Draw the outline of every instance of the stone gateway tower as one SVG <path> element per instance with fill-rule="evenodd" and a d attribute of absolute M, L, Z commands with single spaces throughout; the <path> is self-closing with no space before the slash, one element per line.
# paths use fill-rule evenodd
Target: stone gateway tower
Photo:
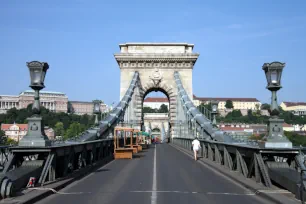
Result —
<path fill-rule="evenodd" d="M 147 94 L 153 91 L 161 91 L 168 97 L 170 104 L 169 111 L 170 125 L 176 122 L 177 114 L 177 89 L 174 77 L 174 72 L 178 71 L 181 77 L 183 85 L 190 99 L 193 99 L 192 82 L 192 73 L 193 67 L 199 55 L 199 54 L 193 52 L 194 44 L 180 43 L 128 43 L 124 44 L 120 44 L 120 53 L 114 55 L 117 62 L 121 70 L 120 89 L 120 101 L 127 90 L 135 71 L 139 73 L 140 79 L 136 91 L 133 95 L 132 102 L 125 116 L 128 120 L 132 120 L 135 126 L 139 126 L 143 123 L 142 112 L 143 100 Z"/>

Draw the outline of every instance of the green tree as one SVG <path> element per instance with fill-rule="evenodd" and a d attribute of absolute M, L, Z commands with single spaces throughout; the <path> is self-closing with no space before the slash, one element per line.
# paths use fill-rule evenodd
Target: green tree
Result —
<path fill-rule="evenodd" d="M 61 122 L 57 122 L 55 125 L 54 132 L 55 130 L 55 135 L 58 136 L 64 136 L 65 132 L 63 123 Z"/>
<path fill-rule="evenodd" d="M 164 104 L 162 104 L 159 109 L 158 112 L 161 113 L 168 113 L 169 111 L 168 110 L 168 106 Z"/>
<path fill-rule="evenodd" d="M 2 130 L 0 130 L 0 137 L 5 136 L 5 132 Z"/>
<path fill-rule="evenodd" d="M 94 122 L 94 117 L 88 115 L 84 115 L 80 116 L 81 115 L 62 113 L 64 112 L 58 113 L 52 112 L 47 109 L 43 107 L 41 107 L 41 115 L 44 121 L 44 125 L 55 129 L 55 125 L 59 122 L 62 122 L 64 130 L 67 130 L 71 124 L 75 122 L 81 124 L 83 129 L 89 128 Z M 6 114 L 0 114 L 0 124 L 3 123 L 27 123 L 27 118 L 33 115 L 32 108 L 32 104 L 30 104 L 26 108 L 18 110 L 15 108 L 8 110 Z"/>
<path fill-rule="evenodd" d="M 6 143 L 5 141 L 5 145 L 17 145 L 18 143 L 18 142 L 10 138 L 7 138 Z"/>
<path fill-rule="evenodd" d="M 260 110 L 260 104 L 256 103 L 258 104 L 255 104 L 255 108 L 256 110 Z"/>
<path fill-rule="evenodd" d="M 145 107 L 147 106 L 143 107 L 143 113 L 155 113 L 156 111 L 150 107 Z"/>
<path fill-rule="evenodd" d="M 242 116 L 242 114 L 240 110 L 233 110 L 231 113 L 232 117 L 237 118 Z"/>
<path fill-rule="evenodd" d="M 259 104 L 255 104 L 255 110 L 256 110 L 255 114 L 256 116 L 260 116 L 261 115 L 260 106 Z"/>
<path fill-rule="evenodd" d="M 78 123 L 75 122 L 71 124 L 67 130 L 64 138 L 67 139 L 74 137 L 78 135 L 82 132 L 85 131 L 86 128 L 85 125 L 80 125 L 82 124 Z"/>
<path fill-rule="evenodd" d="M 234 108 L 233 103 L 231 100 L 227 100 L 225 106 L 227 109 L 233 109 Z"/>
<path fill-rule="evenodd" d="M 270 104 L 265 103 L 261 105 L 261 110 L 270 110 Z"/>
<path fill-rule="evenodd" d="M 265 135 L 263 134 L 258 135 L 260 136 L 256 135 L 253 134 L 253 135 L 248 138 L 251 140 L 262 140 L 263 139 Z"/>
<path fill-rule="evenodd" d="M 210 111 L 212 111 L 211 103 L 206 104 L 202 103 L 198 106 L 198 110 L 203 113 L 204 112 L 204 108 L 205 108 Z"/>
<path fill-rule="evenodd" d="M 306 137 L 302 135 L 300 135 L 294 132 L 289 132 L 285 131 L 284 133 L 291 142 L 292 142 L 293 146 L 306 146 Z"/>
<path fill-rule="evenodd" d="M 5 135 L 5 132 L 2 130 L 0 130 L 0 145 L 2 145 L 6 144 L 6 139 L 7 139 Z"/>

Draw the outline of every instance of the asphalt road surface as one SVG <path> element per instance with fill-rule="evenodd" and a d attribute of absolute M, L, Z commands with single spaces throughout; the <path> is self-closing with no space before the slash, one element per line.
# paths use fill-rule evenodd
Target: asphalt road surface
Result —
<path fill-rule="evenodd" d="M 260 199 L 253 193 L 209 169 L 197 161 L 173 147 L 167 144 L 159 144 L 139 154 L 139 157 L 132 160 L 116 160 L 110 163 L 80 180 L 73 183 L 62 190 L 57 194 L 53 194 L 38 203 L 50 204 L 57 203 L 82 203 L 117 204 L 166 204 L 189 203 L 193 204 L 202 203 L 207 203 L 211 204 L 220 203 L 234 204 L 245 203 L 249 204 L 268 203 Z"/>

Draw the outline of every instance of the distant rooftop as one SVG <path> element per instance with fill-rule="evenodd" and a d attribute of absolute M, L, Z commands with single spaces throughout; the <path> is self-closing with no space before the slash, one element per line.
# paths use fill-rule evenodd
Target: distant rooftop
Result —
<path fill-rule="evenodd" d="M 193 99 L 203 101 L 210 101 L 214 100 L 221 101 L 225 101 L 229 100 L 233 101 L 248 102 L 259 102 L 259 100 L 255 98 L 232 98 L 220 97 L 222 98 L 214 97 L 198 97 L 194 95 L 193 98 Z"/>
<path fill-rule="evenodd" d="M 127 43 L 123 44 L 119 44 L 120 52 L 121 50 L 121 56 L 124 52 L 124 54 L 195 54 L 191 52 L 193 51 L 194 44 L 182 43 Z"/>
<path fill-rule="evenodd" d="M 189 46 L 194 47 L 194 44 L 184 43 L 171 43 L 167 42 L 163 43 L 153 42 L 139 42 L 141 43 L 133 42 L 129 42 L 125 43 L 119 44 L 119 47 L 124 46 L 130 46 L 128 45 L 135 46 Z"/>
<path fill-rule="evenodd" d="M 6 124 L 2 123 L 1 126 L 1 130 L 6 131 L 10 129 L 10 127 L 15 125 L 19 127 L 20 130 L 28 130 L 28 124 Z"/>
<path fill-rule="evenodd" d="M 287 107 L 298 106 L 306 106 L 306 102 L 283 102 Z"/>
<path fill-rule="evenodd" d="M 0 99 L 2 97 L 11 97 L 18 98 L 20 96 L 12 95 L 0 95 Z"/>
<path fill-rule="evenodd" d="M 169 102 L 168 98 L 160 97 L 153 97 L 155 98 L 151 97 L 147 97 L 149 98 L 144 99 L 144 102 Z"/>
<path fill-rule="evenodd" d="M 83 101 L 67 101 L 70 103 L 78 103 L 89 104 L 93 104 L 93 102 Z"/>
<path fill-rule="evenodd" d="M 67 101 L 70 103 L 78 103 L 89 104 L 93 104 L 93 102 L 87 101 Z M 101 105 L 105 105 L 107 104 L 104 104 L 102 101 Z"/>
<path fill-rule="evenodd" d="M 53 94 L 66 95 L 65 93 L 52 91 L 40 91 L 40 94 Z M 34 90 L 26 90 L 22 92 L 21 91 L 20 95 L 27 93 L 34 93 Z"/>

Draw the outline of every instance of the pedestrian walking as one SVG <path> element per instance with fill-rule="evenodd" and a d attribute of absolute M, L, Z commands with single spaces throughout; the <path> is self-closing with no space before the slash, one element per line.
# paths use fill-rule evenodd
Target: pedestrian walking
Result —
<path fill-rule="evenodd" d="M 194 153 L 194 158 L 196 162 L 197 160 L 197 155 L 200 148 L 201 148 L 199 140 L 198 140 L 196 136 L 195 138 L 192 142 L 192 145 Z"/>

